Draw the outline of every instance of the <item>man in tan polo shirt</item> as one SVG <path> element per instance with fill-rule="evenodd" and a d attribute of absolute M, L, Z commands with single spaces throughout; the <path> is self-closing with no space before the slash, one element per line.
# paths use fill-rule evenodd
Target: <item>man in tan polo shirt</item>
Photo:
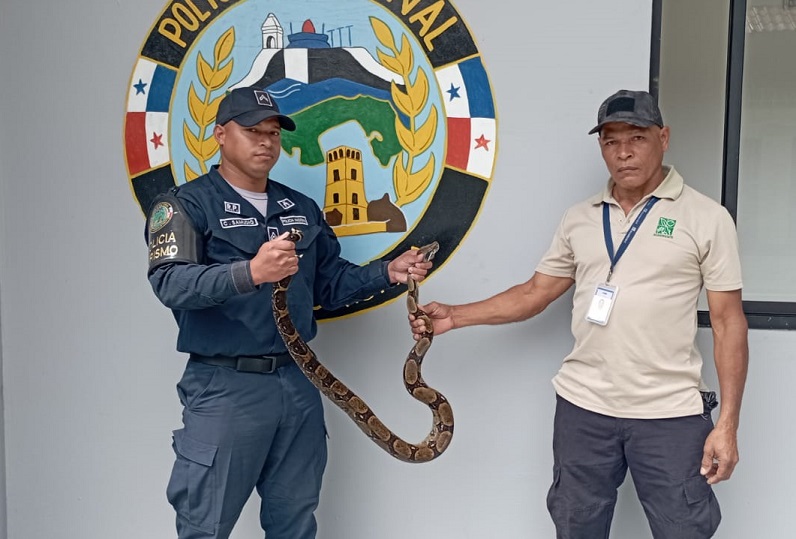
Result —
<path fill-rule="evenodd" d="M 748 360 L 747 325 L 741 302 L 742 285 L 737 236 L 732 218 L 721 205 L 687 186 L 674 168 L 662 164 L 670 136 L 654 98 L 647 92 L 621 90 L 604 101 L 598 112 L 598 124 L 589 133 L 599 133 L 599 146 L 611 177 L 602 192 L 566 211 L 549 249 L 528 281 L 475 304 L 449 305 L 433 302 L 423 307 L 430 320 L 409 318 L 416 337 L 432 322 L 435 335 L 466 326 L 524 321 L 538 314 L 574 284 L 572 331 L 576 343 L 552 382 L 558 395 L 554 426 L 554 472 L 547 503 L 560 539 L 608 539 L 618 489 L 629 469 L 655 539 L 695 539 L 712 537 L 722 517 L 711 486 L 730 477 L 738 460 L 737 429 Z M 702 358 L 695 344 L 698 297 L 703 286 L 707 291 L 721 401 L 719 417 L 714 426 L 710 411 L 716 406 L 715 394 L 701 381 Z"/>

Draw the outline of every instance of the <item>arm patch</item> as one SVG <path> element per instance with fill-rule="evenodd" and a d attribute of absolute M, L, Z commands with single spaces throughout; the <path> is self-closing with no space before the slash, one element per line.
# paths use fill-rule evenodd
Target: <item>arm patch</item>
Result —
<path fill-rule="evenodd" d="M 172 194 L 165 194 L 157 197 L 152 203 L 147 221 L 147 231 L 149 250 L 149 274 L 158 266 L 169 263 L 199 263 L 202 259 L 203 251 L 200 236 L 197 232 L 193 223 L 183 208 L 177 197 Z"/>

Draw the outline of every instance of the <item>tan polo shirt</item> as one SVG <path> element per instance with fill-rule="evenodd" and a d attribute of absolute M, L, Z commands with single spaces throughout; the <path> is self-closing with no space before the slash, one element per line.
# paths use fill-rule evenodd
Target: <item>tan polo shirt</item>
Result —
<path fill-rule="evenodd" d="M 567 209 L 550 248 L 536 269 L 547 275 L 574 278 L 575 284 L 571 327 L 576 343 L 552 383 L 560 396 L 581 407 L 605 415 L 628 418 L 663 418 L 699 414 L 703 409 L 699 391 L 705 388 L 701 378 L 702 358 L 695 344 L 697 325 L 697 301 L 702 285 L 713 291 L 730 291 L 742 288 L 737 236 L 733 220 L 724 207 L 686 185 L 673 167 L 666 167 L 667 177 L 652 195 L 659 197 L 615 267 L 610 283 L 618 287 L 618 293 L 607 325 L 601 326 L 585 320 L 597 284 L 605 282 L 610 266 L 603 230 L 603 203 L 610 204 L 610 220 L 613 243 L 616 250 L 649 196 L 639 202 L 627 217 L 611 195 L 611 180 L 603 193 Z"/>

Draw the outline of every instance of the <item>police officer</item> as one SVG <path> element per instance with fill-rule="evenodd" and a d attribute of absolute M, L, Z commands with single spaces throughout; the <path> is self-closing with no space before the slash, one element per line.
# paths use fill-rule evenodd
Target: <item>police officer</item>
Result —
<path fill-rule="evenodd" d="M 227 538 L 254 488 L 261 497 L 260 521 L 269 539 L 309 539 L 316 536 L 315 514 L 327 456 L 323 412 L 320 394 L 292 361 L 275 326 L 270 302 L 271 284 L 292 275 L 288 294 L 289 308 L 295 325 L 306 342 L 317 334 L 313 306 L 335 309 L 372 296 L 396 283 L 423 279 L 432 265 L 413 249 L 387 263 L 376 260 L 362 267 L 342 259 L 340 244 L 314 200 L 268 177 L 280 154 L 282 130 L 296 130 L 294 120 L 282 114 L 270 93 L 250 87 L 231 90 L 220 103 L 213 133 L 221 151 L 221 162 L 204 175 L 155 199 L 148 217 L 149 280 L 158 299 L 172 310 L 179 328 L 177 349 L 190 355 L 177 389 L 183 408 L 183 427 L 172 434 L 176 458 L 166 494 L 175 511 L 179 539 Z M 297 228 L 304 236 L 295 244 L 287 239 L 287 230 Z"/>

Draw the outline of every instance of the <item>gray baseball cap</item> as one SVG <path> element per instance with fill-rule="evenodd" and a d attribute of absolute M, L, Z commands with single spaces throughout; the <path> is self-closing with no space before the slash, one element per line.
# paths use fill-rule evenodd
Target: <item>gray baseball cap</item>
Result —
<path fill-rule="evenodd" d="M 281 128 L 293 132 L 296 128 L 295 122 L 289 117 L 281 113 L 275 100 L 271 94 L 266 91 L 256 87 L 244 87 L 232 90 L 223 98 L 219 105 L 216 120 L 216 124 L 223 125 L 232 120 L 243 127 L 251 127 L 268 118 L 274 117 L 278 119 Z"/>
<path fill-rule="evenodd" d="M 599 132 L 605 124 L 613 122 L 620 122 L 642 127 L 649 127 L 653 125 L 664 127 L 662 116 L 655 99 L 650 93 L 643 91 L 620 90 L 605 100 L 601 105 L 598 112 L 598 124 L 588 132 L 591 134 Z"/>

